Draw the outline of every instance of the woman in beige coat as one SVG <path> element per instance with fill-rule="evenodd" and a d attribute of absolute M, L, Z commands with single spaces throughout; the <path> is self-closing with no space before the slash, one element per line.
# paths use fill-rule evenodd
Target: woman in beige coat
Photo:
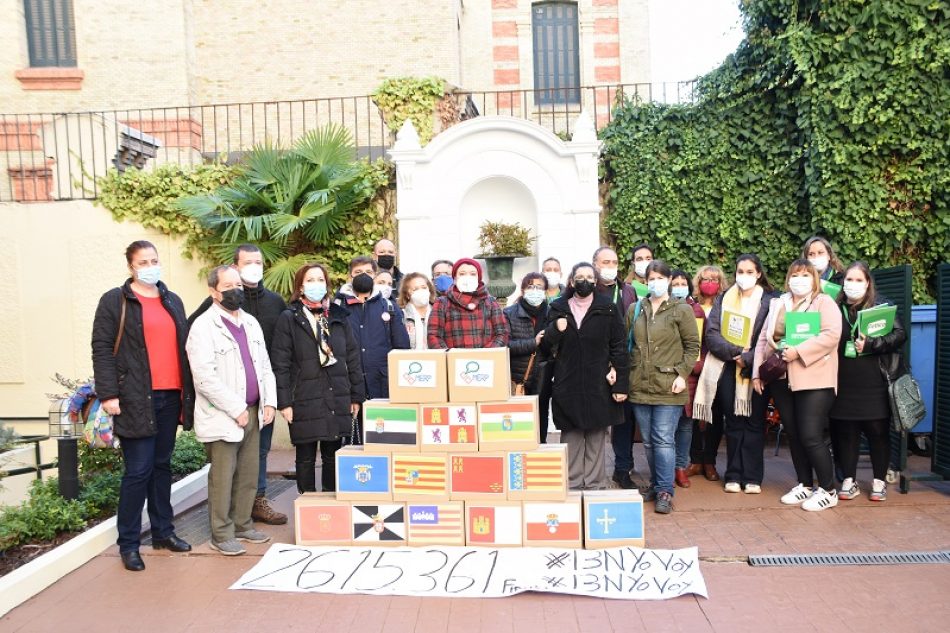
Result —
<path fill-rule="evenodd" d="M 778 353 L 787 364 L 786 376 L 771 383 L 771 392 L 789 436 L 789 444 L 798 484 L 782 497 L 781 502 L 788 505 L 801 505 L 804 510 L 820 511 L 838 504 L 829 436 L 829 413 L 836 397 L 838 364 L 837 348 L 841 334 L 841 320 L 835 300 L 821 292 L 817 270 L 807 260 L 797 259 L 791 265 L 786 276 L 786 293 L 771 302 L 767 321 L 758 338 L 753 368 L 753 387 L 760 395 L 765 387 L 759 373 L 762 365 L 772 355 Z M 816 317 L 803 316 L 807 314 L 818 313 Z M 817 488 L 813 486 L 815 477 L 819 483 Z"/>

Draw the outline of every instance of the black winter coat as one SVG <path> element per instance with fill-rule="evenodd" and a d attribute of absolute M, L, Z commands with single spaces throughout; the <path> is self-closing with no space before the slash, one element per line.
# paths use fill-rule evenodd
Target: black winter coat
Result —
<path fill-rule="evenodd" d="M 255 287 L 244 286 L 244 300 L 240 306 L 243 310 L 253 316 L 259 323 L 264 334 L 265 346 L 270 353 L 274 333 L 277 321 L 280 315 L 287 307 L 283 297 L 265 288 L 261 282 Z M 188 318 L 189 329 L 194 320 L 213 305 L 213 301 L 209 295 Z"/>
<path fill-rule="evenodd" d="M 157 431 L 152 403 L 152 381 L 144 334 L 141 304 L 131 288 L 131 278 L 120 287 L 114 288 L 101 295 L 95 315 L 92 330 L 92 359 L 97 396 L 103 401 L 118 397 L 121 414 L 114 416 L 115 433 L 121 438 L 137 439 L 154 436 Z M 157 284 L 162 304 L 176 322 L 179 362 L 181 370 L 182 396 L 182 417 L 184 429 L 192 429 L 194 406 L 194 391 L 185 349 L 188 330 L 183 302 L 162 281 Z M 126 317 L 123 334 L 117 354 L 112 356 L 120 322 L 123 297 L 126 302 Z"/>
<path fill-rule="evenodd" d="M 525 309 L 521 299 L 503 310 L 509 329 L 509 341 L 511 377 L 514 382 L 520 383 L 524 380 L 531 355 L 537 353 L 537 346 L 535 342 L 536 331 L 543 330 L 547 321 L 548 307 L 545 301 L 540 305 L 536 323 Z M 537 394 L 537 377 L 541 359 L 536 357 L 530 374 L 525 382 L 527 394 Z"/>
<path fill-rule="evenodd" d="M 301 302 L 295 300 L 280 316 L 277 323 L 270 358 L 276 380 L 278 410 L 293 406 L 293 421 L 289 426 L 292 444 L 300 444 L 323 440 L 335 440 L 350 434 L 352 420 L 349 406 L 354 403 L 361 404 L 365 399 L 365 389 L 359 350 L 348 321 L 348 310 L 335 304 L 330 305 L 328 314 L 330 346 L 338 362 L 328 367 L 320 367 L 316 338 Z"/>
<path fill-rule="evenodd" d="M 753 326 L 750 350 L 744 353 L 741 348 L 726 340 L 721 333 L 722 307 L 722 302 L 725 293 L 720 293 L 715 299 L 706 321 L 703 343 L 709 352 L 726 363 L 734 363 L 734 357 L 741 354 L 745 363 L 744 375 L 750 377 L 755 355 L 755 346 L 768 316 L 771 299 L 778 297 L 778 293 L 763 291 L 759 307 Z"/>
<path fill-rule="evenodd" d="M 551 304 L 548 316 L 548 325 L 540 346 L 542 353 L 556 356 L 554 361 L 552 396 L 554 424 L 561 431 L 598 429 L 622 423 L 624 419 L 624 404 L 613 401 L 612 394 L 628 394 L 629 360 L 625 344 L 625 328 L 617 307 L 610 299 L 595 294 L 593 302 L 578 329 L 566 298 L 562 297 Z M 616 369 L 617 379 L 613 386 L 609 385 L 606 378 L 611 365 Z M 563 333 L 556 328 L 556 320 L 562 317 L 567 318 L 568 326 Z"/>

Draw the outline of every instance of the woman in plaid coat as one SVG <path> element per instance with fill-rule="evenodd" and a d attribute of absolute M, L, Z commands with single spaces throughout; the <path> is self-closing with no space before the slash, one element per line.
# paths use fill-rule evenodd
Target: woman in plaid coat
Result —
<path fill-rule="evenodd" d="M 452 267 L 453 284 L 446 293 L 438 298 L 431 311 L 428 326 L 428 348 L 436 349 L 506 347 L 509 337 L 507 324 L 501 308 L 495 299 L 490 296 L 482 279 L 481 267 L 477 261 L 467 258 L 461 258 Z"/>

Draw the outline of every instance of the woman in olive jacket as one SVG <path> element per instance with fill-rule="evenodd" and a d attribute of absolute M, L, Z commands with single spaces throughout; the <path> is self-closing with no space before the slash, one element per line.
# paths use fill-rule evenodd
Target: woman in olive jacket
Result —
<path fill-rule="evenodd" d="M 656 499 L 655 511 L 663 514 L 671 512 L 674 487 L 675 448 L 675 434 L 680 416 L 688 399 L 687 380 L 700 353 L 700 341 L 693 309 L 682 300 L 670 298 L 669 289 L 672 273 L 668 265 L 660 260 L 654 260 L 648 265 L 646 273 L 650 295 L 630 307 L 627 318 L 629 326 L 633 328 L 630 370 L 630 394 L 636 420 L 640 428 L 651 476 L 651 485 L 646 495 L 647 499 Z"/>
<path fill-rule="evenodd" d="M 297 487 L 300 492 L 316 491 L 315 465 L 318 443 L 321 457 L 321 482 L 323 491 L 335 491 L 335 454 L 353 427 L 353 420 L 366 396 L 359 349 L 348 321 L 346 308 L 328 301 L 328 273 L 321 264 L 307 263 L 295 275 L 294 290 L 289 307 L 278 318 L 270 357 L 276 380 L 278 409 L 289 425 L 290 436 L 296 450 Z"/>

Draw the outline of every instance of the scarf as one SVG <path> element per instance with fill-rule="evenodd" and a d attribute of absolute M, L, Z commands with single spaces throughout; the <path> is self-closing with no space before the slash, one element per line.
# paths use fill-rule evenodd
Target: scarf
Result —
<path fill-rule="evenodd" d="M 537 306 L 531 306 L 527 301 L 522 298 L 519 302 L 522 308 L 528 316 L 532 319 L 532 323 L 534 334 L 536 334 L 544 329 L 545 321 L 543 317 L 547 311 L 547 306 L 546 302 L 543 302 Z"/>
<path fill-rule="evenodd" d="M 697 383 L 693 409 L 693 417 L 708 423 L 712 422 L 712 407 L 717 391 L 719 380 L 725 367 L 726 362 L 709 353 L 705 358 L 703 369 Z M 721 315 L 727 311 L 740 314 L 750 319 L 750 328 L 754 327 L 755 322 L 761 302 L 763 291 L 762 287 L 757 285 L 750 298 L 743 302 L 738 286 L 734 285 L 723 295 L 721 306 Z M 751 379 L 741 375 L 741 367 L 736 364 L 736 383 L 734 403 L 734 415 L 747 417 L 751 416 L 751 404 L 752 388 Z M 750 347 L 754 347 L 754 340 L 750 342 Z"/>
<path fill-rule="evenodd" d="M 594 298 L 593 293 L 584 299 L 575 293 L 568 301 L 571 312 L 574 317 L 578 330 L 580 329 L 582 322 L 592 303 Z"/>
<path fill-rule="evenodd" d="M 317 343 L 320 366 L 325 367 L 332 365 L 336 362 L 329 340 L 329 325 L 326 316 L 328 308 L 328 302 L 325 298 L 322 302 L 314 302 L 310 301 L 304 297 L 300 297 L 300 301 L 309 311 L 313 318 L 314 333 Z"/>

